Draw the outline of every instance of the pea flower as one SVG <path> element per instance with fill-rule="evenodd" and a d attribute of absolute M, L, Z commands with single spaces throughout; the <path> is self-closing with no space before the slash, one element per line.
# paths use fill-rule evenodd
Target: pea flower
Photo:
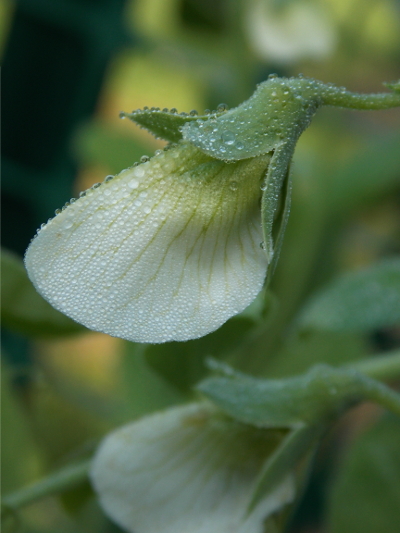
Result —
<path fill-rule="evenodd" d="M 168 149 L 94 186 L 77 200 L 73 199 L 51 220 L 40 229 L 27 250 L 25 262 L 29 277 L 40 294 L 56 308 L 89 328 L 132 341 L 158 343 L 173 340 L 182 341 L 202 336 L 216 329 L 232 316 L 242 311 L 250 304 L 274 270 L 289 213 L 290 197 L 289 167 L 297 140 L 321 105 L 331 105 L 363 109 L 378 109 L 400 105 L 399 84 L 388 85 L 394 92 L 374 95 L 359 95 L 303 77 L 286 79 L 271 75 L 246 102 L 228 112 L 224 106 L 209 116 L 177 115 L 175 110 L 144 109 L 125 115 L 169 142 Z"/>
<path fill-rule="evenodd" d="M 263 533 L 265 521 L 292 501 L 295 495 L 294 476 L 289 475 L 262 499 L 249 514 L 248 509 L 258 476 L 262 465 L 281 440 L 281 433 L 275 430 L 260 429 L 247 426 L 227 417 L 209 403 L 193 403 L 151 415 L 116 430 L 105 438 L 97 452 L 91 468 L 91 480 L 102 507 L 108 516 L 129 532 L 136 533 L 201 533 L 215 532 L 222 533 Z"/>
<path fill-rule="evenodd" d="M 249 42 L 257 55 L 262 59 L 284 64 L 288 64 L 305 59 L 321 60 L 330 56 L 335 50 L 337 42 L 337 32 L 333 20 L 333 15 L 329 13 L 328 6 L 314 1 L 288 2 L 277 3 L 267 0 L 254 0 L 248 4 L 246 27 Z"/>

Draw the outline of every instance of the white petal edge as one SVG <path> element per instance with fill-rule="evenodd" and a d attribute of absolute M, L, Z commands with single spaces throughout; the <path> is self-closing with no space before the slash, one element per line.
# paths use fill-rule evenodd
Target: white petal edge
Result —
<path fill-rule="evenodd" d="M 136 342 L 158 343 L 173 340 L 182 341 L 202 336 L 220 327 L 226 320 L 246 308 L 262 288 L 268 261 L 265 253 L 260 247 L 262 236 L 259 203 L 259 188 L 270 158 L 266 156 L 231 164 L 214 160 L 187 143 L 181 143 L 147 162 L 123 171 L 113 179 L 88 192 L 41 228 L 27 250 L 25 262 L 29 276 L 39 293 L 57 309 L 91 329 Z"/>
<path fill-rule="evenodd" d="M 265 519 L 292 501 L 295 494 L 294 481 L 291 476 L 264 498 L 250 514 L 246 514 L 256 479 L 263 463 L 271 450 L 266 430 L 260 430 L 218 417 L 213 407 L 203 404 L 189 404 L 152 415 L 118 429 L 105 438 L 95 457 L 91 469 L 91 480 L 102 507 L 106 514 L 123 528 L 132 533 L 219 533 L 263 533 Z M 277 444 L 271 436 L 273 445 Z M 260 440 L 261 431 L 264 439 Z"/>

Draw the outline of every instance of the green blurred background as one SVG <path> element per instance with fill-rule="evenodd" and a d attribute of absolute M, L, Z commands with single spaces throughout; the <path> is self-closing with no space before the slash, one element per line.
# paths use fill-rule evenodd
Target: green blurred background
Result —
<path fill-rule="evenodd" d="M 223 358 L 250 372 L 272 376 L 294 374 L 321 360 L 338 364 L 400 346 L 400 328 L 393 327 L 364 332 L 303 331 L 300 336 L 291 334 L 291 323 L 310 295 L 339 273 L 368 265 L 381 258 L 400 254 L 400 111 L 358 112 L 323 108 L 298 143 L 293 168 L 293 209 L 281 258 L 266 305 L 261 299 L 215 333 L 197 341 L 156 346 L 137 345 L 78 328 L 45 305 L 26 280 L 20 260 L 38 226 L 78 192 L 136 162 L 142 154 L 151 155 L 164 144 L 117 115 L 146 105 L 173 108 L 183 111 L 213 109 L 222 101 L 232 107 L 251 95 L 256 85 L 273 72 L 285 77 L 300 73 L 362 92 L 382 91 L 381 82 L 400 78 L 400 1 L 394 0 L 23 0 L 12 2 L 4 0 L 0 5 L 0 45 L 3 62 L 2 81 L 3 181 L 2 244 L 13 253 L 3 256 L 3 492 L 9 492 L 69 462 L 90 455 L 102 435 L 117 425 L 144 414 L 191 398 L 191 386 L 205 375 L 204 358 L 210 355 Z M 390 517 L 387 525 L 370 521 L 378 512 L 365 494 L 355 507 L 342 511 L 345 500 L 357 493 L 356 479 L 372 476 L 372 485 L 385 482 L 357 469 L 364 439 L 373 440 L 380 411 L 370 406 L 363 406 L 347 415 L 322 448 L 310 486 L 289 531 L 346 533 L 393 532 L 399 516 Z M 24 532 L 119 532 L 100 512 L 87 484 L 58 498 L 48 498 L 23 510 L 7 527 Z M 350 481 L 343 472 L 355 472 Z"/>

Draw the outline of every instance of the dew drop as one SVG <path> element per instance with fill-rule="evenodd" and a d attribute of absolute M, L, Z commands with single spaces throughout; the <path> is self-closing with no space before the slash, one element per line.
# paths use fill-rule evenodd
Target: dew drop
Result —
<path fill-rule="evenodd" d="M 237 191 L 238 189 L 238 185 L 237 181 L 231 181 L 229 184 L 230 189 L 233 191 Z"/>
<path fill-rule="evenodd" d="M 133 179 L 128 182 L 128 187 L 130 187 L 132 189 L 137 189 L 139 185 L 139 181 L 135 179 Z"/>
<path fill-rule="evenodd" d="M 126 113 L 122 111 L 119 113 L 119 118 L 121 119 L 125 119 L 126 117 Z"/>
<path fill-rule="evenodd" d="M 141 155 L 140 162 L 144 163 L 149 161 L 150 160 L 149 156 L 145 155 L 143 155 L 142 157 Z"/>
<path fill-rule="evenodd" d="M 244 148 L 244 143 L 240 141 L 236 141 L 235 145 L 238 150 L 243 150 Z"/>
<path fill-rule="evenodd" d="M 235 141 L 235 134 L 230 131 L 226 131 L 222 133 L 221 137 L 224 143 L 228 145 L 233 145 Z"/>
<path fill-rule="evenodd" d="M 106 176 L 105 180 L 104 180 L 106 183 L 111 181 L 114 177 L 113 175 L 110 175 Z"/>
<path fill-rule="evenodd" d="M 179 111 L 175 108 L 171 108 L 170 111 L 170 113 L 175 114 L 179 113 L 177 112 Z"/>
<path fill-rule="evenodd" d="M 228 105 L 224 103 L 220 103 L 217 107 L 217 111 L 219 112 L 223 112 L 228 110 Z"/>
<path fill-rule="evenodd" d="M 190 111 L 189 115 L 192 116 L 197 116 L 198 114 L 197 110 L 194 109 Z"/>

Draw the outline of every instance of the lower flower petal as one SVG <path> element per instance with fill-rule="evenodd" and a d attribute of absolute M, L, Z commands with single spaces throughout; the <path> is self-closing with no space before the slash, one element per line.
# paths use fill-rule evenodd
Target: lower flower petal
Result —
<path fill-rule="evenodd" d="M 294 499 L 294 483 L 292 478 L 288 478 L 257 505 L 253 512 L 247 515 L 247 510 L 254 488 L 254 484 L 264 461 L 279 442 L 280 436 L 275 432 L 268 430 L 260 430 L 240 424 L 224 417 L 212 407 L 205 404 L 191 404 L 149 416 L 115 431 L 105 439 L 99 449 L 92 465 L 91 478 L 103 508 L 110 517 L 129 532 L 144 533 L 262 533 L 265 519 Z"/>
<path fill-rule="evenodd" d="M 27 251 L 25 261 L 29 276 L 37 289 L 53 306 L 89 328 L 133 341 L 153 343 L 196 338 L 215 330 L 229 318 L 246 308 L 262 288 L 269 259 L 260 247 L 262 239 L 259 202 L 261 182 L 269 161 L 269 155 L 229 164 L 209 157 L 188 143 L 181 143 L 171 149 L 155 156 L 150 161 L 123 171 L 113 179 L 93 188 L 61 212 L 38 232 Z"/>

